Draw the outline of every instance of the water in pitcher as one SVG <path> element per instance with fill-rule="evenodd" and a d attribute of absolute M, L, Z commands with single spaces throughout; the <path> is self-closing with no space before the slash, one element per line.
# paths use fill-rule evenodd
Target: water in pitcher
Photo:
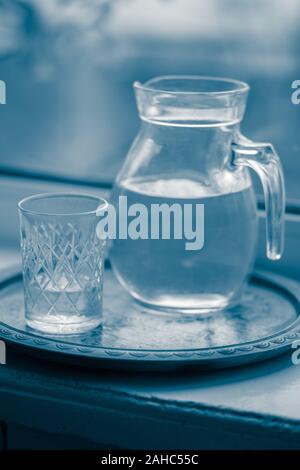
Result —
<path fill-rule="evenodd" d="M 250 181 L 237 185 L 227 193 L 204 185 L 201 181 L 186 177 L 173 178 L 161 177 L 155 180 L 147 179 L 125 180 L 115 190 L 118 195 L 127 196 L 128 207 L 135 203 L 141 203 L 147 207 L 150 215 L 152 204 L 179 204 L 183 208 L 184 204 L 191 204 L 194 208 L 196 204 L 204 204 L 204 246 L 199 250 L 186 250 L 186 239 L 137 239 L 117 239 L 112 242 L 110 256 L 114 270 L 119 280 L 135 298 L 145 303 L 162 308 L 194 313 L 201 312 L 201 306 L 205 305 L 205 311 L 223 308 L 232 301 L 233 292 L 238 293 L 250 268 L 254 254 L 257 228 L 256 219 L 256 205 Z"/>

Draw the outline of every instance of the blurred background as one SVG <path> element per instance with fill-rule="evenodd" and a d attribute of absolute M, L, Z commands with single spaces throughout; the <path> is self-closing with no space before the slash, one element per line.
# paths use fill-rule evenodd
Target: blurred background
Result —
<path fill-rule="evenodd" d="M 132 88 L 133 80 L 144 81 L 160 74 L 198 74 L 224 76 L 241 79 L 250 83 L 251 89 L 247 111 L 243 124 L 243 131 L 249 138 L 273 142 L 282 160 L 286 176 L 288 197 L 295 200 L 300 199 L 300 131 L 300 107 L 291 103 L 291 82 L 300 78 L 300 0 L 129 0 L 0 0 L 0 78 L 7 83 L 7 104 L 0 107 L 0 175 L 31 175 L 36 178 L 46 178 L 108 186 L 113 180 L 137 131 L 138 119 Z"/>

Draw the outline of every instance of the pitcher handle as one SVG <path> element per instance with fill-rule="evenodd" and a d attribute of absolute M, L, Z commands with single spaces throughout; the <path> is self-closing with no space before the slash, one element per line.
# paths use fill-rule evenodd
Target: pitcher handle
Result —
<path fill-rule="evenodd" d="M 265 199 L 266 221 L 266 251 L 267 257 L 271 260 L 277 260 L 281 258 L 284 247 L 284 224 L 285 202 L 285 188 L 283 172 L 280 160 L 271 143 L 255 143 L 238 133 L 232 146 L 233 165 L 251 167 L 258 175 L 262 184 Z"/>

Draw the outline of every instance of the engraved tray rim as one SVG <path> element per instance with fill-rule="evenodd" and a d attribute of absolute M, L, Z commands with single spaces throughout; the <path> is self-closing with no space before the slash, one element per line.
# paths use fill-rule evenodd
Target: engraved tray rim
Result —
<path fill-rule="evenodd" d="M 294 307 L 297 317 L 287 326 L 279 331 L 261 338 L 241 343 L 205 348 L 177 349 L 162 350 L 158 349 L 118 348 L 98 346 L 81 346 L 76 343 L 66 342 L 57 336 L 40 335 L 37 333 L 20 330 L 0 321 L 0 338 L 10 344 L 32 355 L 37 355 L 42 358 L 78 365 L 83 365 L 107 369 L 123 369 L 143 370 L 150 369 L 158 371 L 160 370 L 196 367 L 200 369 L 211 369 L 229 367 L 265 360 L 285 352 L 292 344 L 296 340 L 300 338 L 300 283 L 287 277 L 262 270 L 255 270 L 252 277 L 255 283 L 261 285 L 267 285 L 284 295 Z M 0 269 L 0 291 L 11 284 L 20 281 L 22 276 L 20 266 L 14 266 L 8 269 Z"/>

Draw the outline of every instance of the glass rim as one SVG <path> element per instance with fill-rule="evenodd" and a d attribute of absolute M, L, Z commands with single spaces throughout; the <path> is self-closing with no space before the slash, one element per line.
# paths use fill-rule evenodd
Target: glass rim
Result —
<path fill-rule="evenodd" d="M 96 215 L 99 210 L 105 210 L 109 205 L 106 199 L 102 197 L 91 194 L 83 193 L 71 193 L 56 192 L 52 193 L 42 193 L 29 196 L 24 198 L 18 202 L 18 209 L 23 213 L 34 215 L 63 217 Z M 99 203 L 94 210 L 84 211 L 76 211 L 72 212 L 60 213 L 53 211 L 43 211 L 29 209 L 23 206 L 32 201 L 37 200 L 59 198 L 68 198 L 73 197 L 80 199 L 91 199 L 96 201 Z"/>
<path fill-rule="evenodd" d="M 245 93 L 250 90 L 250 86 L 245 82 L 237 79 L 233 79 L 225 77 L 194 75 L 161 75 L 148 80 L 143 84 L 137 80 L 133 84 L 134 89 L 153 92 L 162 92 L 167 94 L 176 95 L 210 95 L 214 96 L 231 94 L 244 92 Z M 211 91 L 197 91 L 169 90 L 163 87 L 164 86 L 159 87 L 151 86 L 156 83 L 163 80 L 192 81 L 194 80 L 200 82 L 215 82 L 221 85 L 222 83 L 227 85 L 232 84 L 232 89 Z"/>

